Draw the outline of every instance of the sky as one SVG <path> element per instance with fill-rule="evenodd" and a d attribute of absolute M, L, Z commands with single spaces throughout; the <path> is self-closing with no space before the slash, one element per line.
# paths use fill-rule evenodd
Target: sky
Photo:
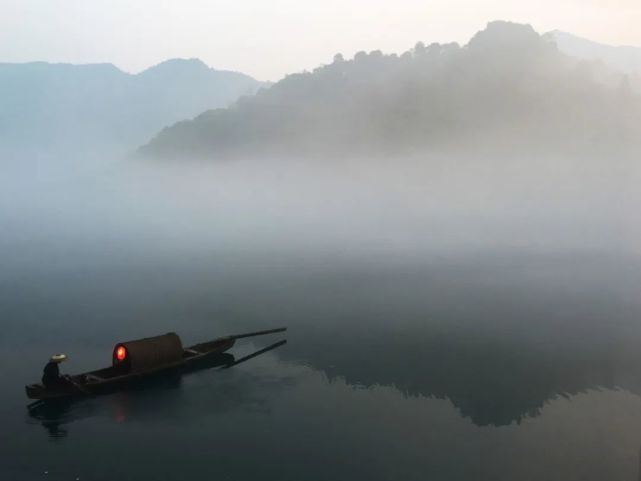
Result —
<path fill-rule="evenodd" d="M 641 0 L 464 0 L 128 0 L 0 0 L 0 62 L 43 61 L 73 63 L 112 63 L 126 71 L 135 73 L 169 58 L 200 58 L 213 68 L 241 71 L 262 80 L 276 81 L 288 73 L 310 70 L 323 63 L 329 63 L 336 52 L 350 57 L 359 50 L 369 51 L 379 49 L 387 53 L 408 51 L 418 40 L 428 43 L 454 41 L 464 44 L 490 21 L 499 19 L 531 24 L 539 33 L 559 29 L 608 44 L 641 46 Z"/>

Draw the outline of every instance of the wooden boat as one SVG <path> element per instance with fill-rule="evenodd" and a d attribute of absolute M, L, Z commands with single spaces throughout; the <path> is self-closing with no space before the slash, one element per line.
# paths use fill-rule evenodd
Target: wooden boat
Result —
<path fill-rule="evenodd" d="M 196 368 L 200 365 L 205 365 L 214 358 L 220 356 L 232 347 L 238 339 L 275 333 L 284 332 L 286 328 L 274 329 L 224 337 L 184 348 L 178 335 L 174 333 L 115 344 L 112 355 L 112 365 L 105 368 L 76 375 L 64 377 L 60 383 L 52 387 L 47 387 L 42 384 L 32 384 L 25 386 L 27 398 L 45 400 L 98 394 L 120 388 L 128 384 L 137 382 L 149 377 L 163 374 L 170 371 Z M 286 343 L 282 341 L 227 365 L 228 367 Z"/>

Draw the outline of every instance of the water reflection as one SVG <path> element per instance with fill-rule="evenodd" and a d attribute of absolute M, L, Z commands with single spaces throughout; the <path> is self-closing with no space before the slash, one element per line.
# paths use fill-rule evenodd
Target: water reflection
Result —
<path fill-rule="evenodd" d="M 36 430 L 23 429 L 24 394 L 14 389 L 14 404 L 6 404 L 8 430 L 5 468 L 22 474 L 33 469 L 32 446 L 37 446 L 38 468 L 79 475 L 86 479 L 212 479 L 221 474 L 239 480 L 262 476 L 268 479 L 549 479 L 552 472 L 565 479 L 633 479 L 637 476 L 641 415 L 641 389 L 641 304 L 637 294 L 641 281 L 639 261 L 531 259 L 495 259 L 414 267 L 333 265 L 301 274 L 277 271 L 271 263 L 231 280 L 219 277 L 222 270 L 203 262 L 200 270 L 191 265 L 164 276 L 122 275 L 116 290 L 106 281 L 89 290 L 78 284 L 41 290 L 40 303 L 33 303 L 16 288 L 16 296 L 5 295 L 8 329 L 0 355 L 7 366 L 21 355 L 25 361 L 5 373 L 7 385 L 20 386 L 42 368 L 40 358 L 63 331 L 67 337 L 60 349 L 75 355 L 72 361 L 99 368 L 114 342 L 127 333 L 134 338 L 178 328 L 185 339 L 195 340 L 280 323 L 288 326 L 289 347 L 235 368 L 165 379 L 151 386 L 78 401 L 66 406 L 41 408 L 28 418 Z M 95 459 L 94 452 L 106 448 L 119 463 Z M 271 476 L 274 462 L 287 471 Z M 37 438 L 55 441 L 43 443 L 28 437 L 33 430 Z"/>
<path fill-rule="evenodd" d="M 330 380 L 341 378 L 353 386 L 392 386 L 408 397 L 418 396 L 449 399 L 461 414 L 479 426 L 504 426 L 538 416 L 548 401 L 597 389 L 620 389 L 641 394 L 641 323 L 641 308 L 636 291 L 641 282 L 638 260 L 607 257 L 581 257 L 566 259 L 551 256 L 487 257 L 481 259 L 401 269 L 383 269 L 376 265 L 317 273 L 315 278 L 253 288 L 254 301 L 268 313 L 295 327 L 290 335 L 296 342 L 280 357 L 300 361 L 325 372 Z M 263 313 L 235 310 L 256 322 Z"/>
<path fill-rule="evenodd" d="M 351 335 L 343 330 L 344 339 L 359 339 L 347 347 L 342 339 L 329 333 L 317 332 L 312 345 L 302 354 L 299 342 L 286 356 L 304 355 L 310 364 L 324 371 L 330 380 L 341 378 L 355 386 L 393 386 L 407 397 L 417 396 L 449 399 L 462 415 L 480 426 L 492 425 L 501 426 L 520 422 L 529 417 L 536 417 L 547 402 L 559 397 L 566 397 L 596 389 L 622 389 L 641 395 L 641 378 L 638 373 L 641 365 L 641 342 L 613 342 L 613 338 L 605 338 L 597 342 L 591 338 L 589 343 L 568 343 L 566 348 L 558 347 L 560 333 L 551 330 L 549 336 L 558 336 L 552 344 L 510 339 L 471 339 L 467 336 L 453 336 L 435 331 L 427 333 L 370 332 L 366 335 Z M 319 346 L 332 346 L 325 350 Z"/>

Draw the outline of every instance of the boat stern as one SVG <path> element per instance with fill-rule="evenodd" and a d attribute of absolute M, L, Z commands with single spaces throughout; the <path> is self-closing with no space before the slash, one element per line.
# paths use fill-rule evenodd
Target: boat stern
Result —
<path fill-rule="evenodd" d="M 45 389 L 43 385 L 39 384 L 33 384 L 29 385 L 25 385 L 25 391 L 28 398 L 33 399 L 42 399 Z"/>

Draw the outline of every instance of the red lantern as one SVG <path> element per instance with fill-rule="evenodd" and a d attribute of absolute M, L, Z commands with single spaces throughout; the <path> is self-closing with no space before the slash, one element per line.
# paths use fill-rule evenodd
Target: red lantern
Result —
<path fill-rule="evenodd" d="M 121 362 L 122 361 L 124 361 L 127 355 L 127 352 L 125 347 L 123 346 L 119 346 L 116 350 L 116 359 Z"/>

